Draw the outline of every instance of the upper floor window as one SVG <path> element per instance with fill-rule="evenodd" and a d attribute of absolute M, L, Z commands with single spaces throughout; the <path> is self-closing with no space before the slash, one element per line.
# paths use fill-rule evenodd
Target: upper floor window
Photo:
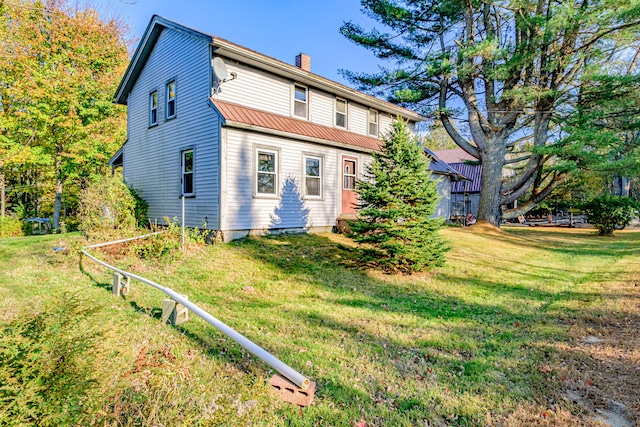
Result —
<path fill-rule="evenodd" d="M 256 194 L 261 195 L 277 195 L 277 172 L 277 156 L 278 152 L 272 150 L 258 149 L 256 153 Z"/>
<path fill-rule="evenodd" d="M 181 152 L 182 185 L 182 195 L 186 196 L 190 196 L 194 195 L 194 153 L 193 149 L 189 149 Z"/>
<path fill-rule="evenodd" d="M 378 128 L 379 130 L 378 121 L 378 112 L 375 110 L 370 110 L 369 113 L 368 127 L 368 131 L 369 135 L 378 137 Z"/>
<path fill-rule="evenodd" d="M 157 125 L 158 121 L 158 94 L 157 90 L 150 93 L 149 104 L 149 126 Z"/>
<path fill-rule="evenodd" d="M 340 98 L 336 98 L 335 103 L 335 124 L 337 127 L 341 127 L 346 129 L 347 125 L 347 101 Z"/>
<path fill-rule="evenodd" d="M 322 157 L 316 156 L 304 156 L 305 166 L 305 196 L 316 197 L 322 197 Z"/>
<path fill-rule="evenodd" d="M 175 79 L 166 84 L 166 118 L 168 119 L 172 118 L 176 116 L 176 84 Z"/>
<path fill-rule="evenodd" d="M 308 118 L 308 88 L 304 86 L 299 85 L 295 84 L 294 87 L 294 115 L 300 117 L 304 118 Z"/>

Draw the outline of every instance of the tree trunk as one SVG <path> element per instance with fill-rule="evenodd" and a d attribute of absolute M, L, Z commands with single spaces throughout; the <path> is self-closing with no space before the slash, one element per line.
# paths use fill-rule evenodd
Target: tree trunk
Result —
<path fill-rule="evenodd" d="M 53 219 L 53 232 L 59 232 L 59 226 L 61 210 L 62 200 L 63 183 L 62 179 L 61 162 L 60 157 L 56 161 L 56 168 L 57 178 L 55 187 L 56 191 L 54 206 Z"/>
<path fill-rule="evenodd" d="M 630 192 L 630 181 L 628 178 L 620 176 L 614 176 L 612 184 L 612 195 L 619 196 L 629 196 Z"/>
<path fill-rule="evenodd" d="M 506 151 L 504 145 L 499 143 L 488 144 L 482 154 L 482 182 L 478 212 L 478 221 L 484 221 L 496 226 L 500 226 L 501 216 L 501 199 L 502 177 L 503 165 Z"/>

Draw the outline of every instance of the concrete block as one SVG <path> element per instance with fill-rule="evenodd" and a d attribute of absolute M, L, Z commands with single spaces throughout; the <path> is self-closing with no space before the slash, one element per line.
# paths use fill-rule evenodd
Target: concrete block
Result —
<path fill-rule="evenodd" d="M 113 273 L 112 294 L 119 296 L 128 295 L 130 288 L 130 277 L 124 276 L 119 273 L 115 272 Z"/>
<path fill-rule="evenodd" d="M 172 325 L 178 325 L 187 321 L 188 319 L 188 309 L 184 305 L 180 304 L 175 301 L 171 299 L 163 299 L 162 315 L 161 319 L 162 323 L 168 323 Z M 186 296 L 183 297 L 187 298 Z"/>
<path fill-rule="evenodd" d="M 269 381 L 269 384 L 272 388 L 272 390 L 277 396 L 281 400 L 301 406 L 308 406 L 313 404 L 316 386 L 315 382 L 311 381 L 308 388 L 304 389 L 301 389 L 282 376 L 278 374 L 272 377 Z"/>

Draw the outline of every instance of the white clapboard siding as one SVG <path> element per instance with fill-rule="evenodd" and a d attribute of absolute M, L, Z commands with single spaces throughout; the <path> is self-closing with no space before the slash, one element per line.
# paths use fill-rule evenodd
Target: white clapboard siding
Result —
<path fill-rule="evenodd" d="M 207 102 L 209 93 L 210 50 L 206 42 L 175 30 L 165 29 L 160 35 L 144 67 L 128 97 L 128 141 L 124 148 L 124 172 L 127 183 L 137 190 L 149 205 L 148 216 L 152 221 L 164 222 L 162 217 L 181 218 L 181 149 L 189 147 L 194 149 L 195 165 L 195 197 L 185 199 L 186 225 L 190 227 L 201 227 L 206 216 L 209 228 L 219 228 L 219 216 L 218 168 L 219 135 L 218 118 Z M 176 78 L 176 118 L 165 121 L 165 86 L 172 78 Z M 158 125 L 149 129 L 149 95 L 154 89 L 158 89 Z"/>
<path fill-rule="evenodd" d="M 292 84 L 290 80 L 238 63 L 223 57 L 229 72 L 237 73 L 237 78 L 220 84 L 221 91 L 216 95 L 218 100 L 236 103 L 249 107 L 287 116 L 291 115 Z"/>
<path fill-rule="evenodd" d="M 323 125 L 333 127 L 334 125 L 334 103 L 335 97 L 329 93 L 315 89 L 310 89 L 310 100 L 311 118 L 312 122 Z"/>
<path fill-rule="evenodd" d="M 379 113 L 379 133 L 381 137 L 383 137 L 390 131 L 391 127 L 391 125 L 395 119 L 395 118 L 390 115 L 386 113 Z"/>
<path fill-rule="evenodd" d="M 226 217 L 224 230 L 254 230 L 280 228 L 321 227 L 334 226 L 340 211 L 341 169 L 340 165 L 341 151 L 335 148 L 247 131 L 229 128 L 226 137 L 226 158 L 224 163 L 226 170 L 226 204 L 225 209 Z M 256 147 L 279 150 L 279 194 L 277 198 L 254 197 L 255 163 Z M 297 191 L 301 196 L 304 177 L 303 154 L 323 156 L 323 200 L 316 200 L 307 198 L 291 197 L 291 193 L 283 195 L 283 188 L 288 178 L 293 178 L 296 188 L 288 188 L 287 191 Z M 357 154 L 358 157 L 370 159 L 369 155 Z M 300 222 L 305 215 L 308 220 Z"/>
<path fill-rule="evenodd" d="M 368 120 L 369 108 L 359 104 L 355 103 L 349 103 L 348 113 L 349 130 L 356 133 L 364 135 L 368 135 Z"/>

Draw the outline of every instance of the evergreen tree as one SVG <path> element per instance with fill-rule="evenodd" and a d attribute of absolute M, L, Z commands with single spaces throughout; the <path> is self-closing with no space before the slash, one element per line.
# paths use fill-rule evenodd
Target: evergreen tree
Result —
<path fill-rule="evenodd" d="M 358 220 L 349 224 L 356 242 L 372 245 L 376 262 L 383 266 L 386 270 L 404 272 L 421 271 L 443 264 L 447 245 L 438 232 L 442 223 L 441 219 L 432 217 L 438 205 L 438 196 L 436 182 L 432 179 L 429 169 L 429 161 L 423 152 L 423 148 L 409 132 L 404 121 L 398 118 L 385 138 L 381 151 L 374 154 L 372 163 L 368 167 L 368 178 L 358 182 L 356 188 L 360 198 Z"/>
<path fill-rule="evenodd" d="M 426 0 L 361 0 L 363 13 L 380 24 L 377 28 L 367 29 L 353 22 L 346 22 L 340 30 L 347 37 L 391 64 L 374 74 L 344 72 L 361 89 L 426 113 L 432 112 L 458 146 L 479 160 L 482 165 L 482 183 L 478 220 L 498 226 L 502 219 L 514 218 L 529 211 L 567 181 L 579 169 L 586 169 L 570 155 L 584 148 L 583 142 L 565 140 L 561 134 L 567 121 L 580 112 L 584 91 L 591 88 L 594 74 L 615 80 L 624 86 L 633 84 L 640 68 L 640 9 L 638 0 L 577 0 L 569 1 L 515 0 L 492 1 Z M 625 138 L 614 138 L 602 150 L 616 151 Z M 596 105 L 610 94 L 605 91 L 590 91 Z M 628 120 L 638 114 L 633 110 L 618 109 Z M 592 152 L 588 150 L 577 153 L 584 158 Z M 511 207 L 514 200 L 520 200 L 516 207 Z"/>

